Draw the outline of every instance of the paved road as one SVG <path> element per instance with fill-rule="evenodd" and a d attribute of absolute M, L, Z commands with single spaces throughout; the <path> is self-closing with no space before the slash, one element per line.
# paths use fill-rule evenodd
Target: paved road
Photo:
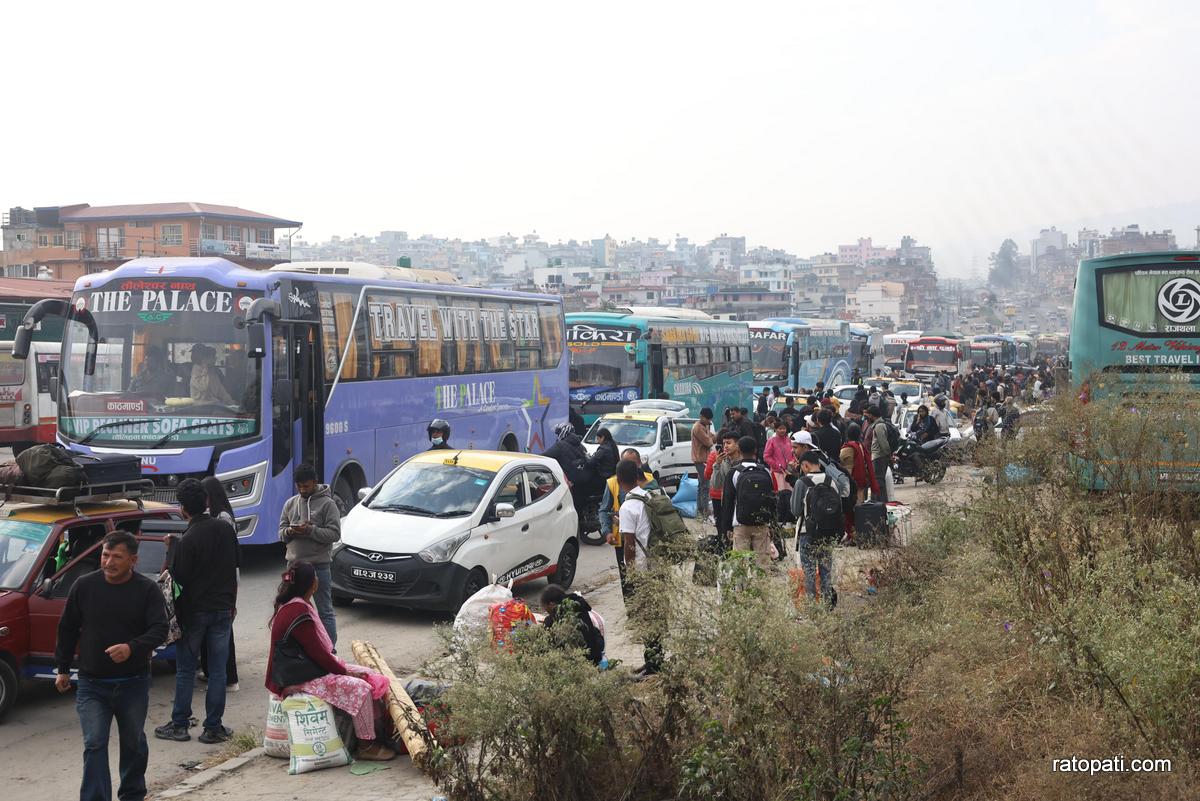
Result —
<path fill-rule="evenodd" d="M 59 696 L 49 683 L 25 684 L 21 700 L 0 725 L 0 782 L 5 796 L 30 801 L 57 801 L 77 795 L 80 775 L 81 735 L 71 696 Z M 225 723 L 238 730 L 263 727 L 266 698 L 263 682 L 268 647 L 267 622 L 283 564 L 282 547 L 264 546 L 246 549 L 235 634 L 242 691 L 229 695 Z M 374 640 L 399 675 L 412 672 L 439 647 L 433 624 L 449 617 L 358 603 L 338 610 L 339 640 L 347 651 L 352 639 Z M 174 784 L 185 772 L 184 765 L 207 759 L 218 753 L 222 747 L 155 740 L 151 728 L 169 720 L 174 688 L 174 674 L 155 673 L 148 724 L 151 754 L 147 778 L 152 787 Z M 613 565 L 613 548 L 585 546 L 580 558 L 576 587 L 601 581 Z M 203 684 L 194 696 L 193 714 L 203 718 Z M 522 588 L 523 595 L 535 596 L 546 583 L 539 579 Z M 111 765 L 115 775 L 117 764 L 115 728 L 110 746 Z"/>

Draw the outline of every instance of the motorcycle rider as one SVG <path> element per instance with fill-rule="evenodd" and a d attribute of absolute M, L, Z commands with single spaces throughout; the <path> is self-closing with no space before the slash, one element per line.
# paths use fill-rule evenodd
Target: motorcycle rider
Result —
<path fill-rule="evenodd" d="M 939 394 L 935 399 L 935 409 L 931 411 L 930 415 L 937 425 L 938 436 L 943 437 L 950 437 L 950 420 L 949 413 L 947 409 L 947 397 L 943 394 Z"/>
<path fill-rule="evenodd" d="M 430 444 L 429 450 L 451 449 L 448 443 L 450 433 L 450 426 L 448 422 L 443 419 L 438 418 L 433 420 L 426 429 Z"/>
<path fill-rule="evenodd" d="M 544 452 L 544 456 L 558 461 L 570 486 L 573 503 L 582 521 L 588 492 L 588 455 L 579 436 L 570 422 L 562 422 L 555 427 L 556 442 Z"/>

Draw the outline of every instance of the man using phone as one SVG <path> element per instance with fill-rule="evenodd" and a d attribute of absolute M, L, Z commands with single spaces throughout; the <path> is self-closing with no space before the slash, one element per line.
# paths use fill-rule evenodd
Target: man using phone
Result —
<path fill-rule="evenodd" d="M 71 588 L 59 625 L 56 650 L 57 674 L 55 685 L 61 694 L 71 690 L 70 669 L 78 646 L 79 669 L 76 705 L 84 739 L 84 761 L 80 795 L 81 801 L 112 799 L 108 746 L 112 720 L 116 717 L 119 739 L 120 799 L 144 798 L 146 793 L 145 774 L 150 749 L 144 731 L 149 699 L 151 653 L 167 639 L 168 619 L 163 595 L 154 581 L 136 571 L 138 540 L 128 532 L 119 530 L 105 536 L 101 552 L 101 569 L 80 577 Z"/>
<path fill-rule="evenodd" d="M 319 582 L 313 601 L 331 642 L 336 646 L 336 621 L 332 600 L 331 569 L 332 545 L 340 539 L 340 512 L 327 484 L 318 484 L 316 469 L 310 464 L 300 464 L 294 472 L 293 479 L 298 493 L 286 502 L 282 511 L 278 529 L 280 540 L 286 544 L 286 557 L 289 568 L 300 560 L 313 564 Z"/>

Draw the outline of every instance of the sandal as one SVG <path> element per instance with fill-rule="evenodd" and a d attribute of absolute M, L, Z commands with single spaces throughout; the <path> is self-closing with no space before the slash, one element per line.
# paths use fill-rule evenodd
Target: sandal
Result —
<path fill-rule="evenodd" d="M 355 755 L 357 759 L 365 761 L 390 761 L 396 757 L 395 751 L 380 743 L 373 741 L 371 745 L 364 747 L 360 747 Z"/>

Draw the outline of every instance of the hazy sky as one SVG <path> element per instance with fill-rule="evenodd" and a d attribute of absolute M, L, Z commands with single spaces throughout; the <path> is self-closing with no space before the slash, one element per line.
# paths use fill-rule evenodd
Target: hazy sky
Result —
<path fill-rule="evenodd" d="M 1024 248 L 1036 229 L 1164 206 L 1130 221 L 1153 227 L 1200 224 L 1196 39 L 1200 31 L 1200 4 L 1187 0 L 993 2 L 581 3 L 549 2 L 361 3 L 21 3 L 3 9 L 6 97 L 0 136 L 0 206 L 188 200 L 232 204 L 304 221 L 304 239 L 391 229 L 471 238 L 536 230 L 548 239 L 685 235 L 701 242 L 725 231 L 808 256 L 867 235 L 890 245 L 909 232 L 931 247 L 944 274 L 963 273 L 1010 235 Z"/>

